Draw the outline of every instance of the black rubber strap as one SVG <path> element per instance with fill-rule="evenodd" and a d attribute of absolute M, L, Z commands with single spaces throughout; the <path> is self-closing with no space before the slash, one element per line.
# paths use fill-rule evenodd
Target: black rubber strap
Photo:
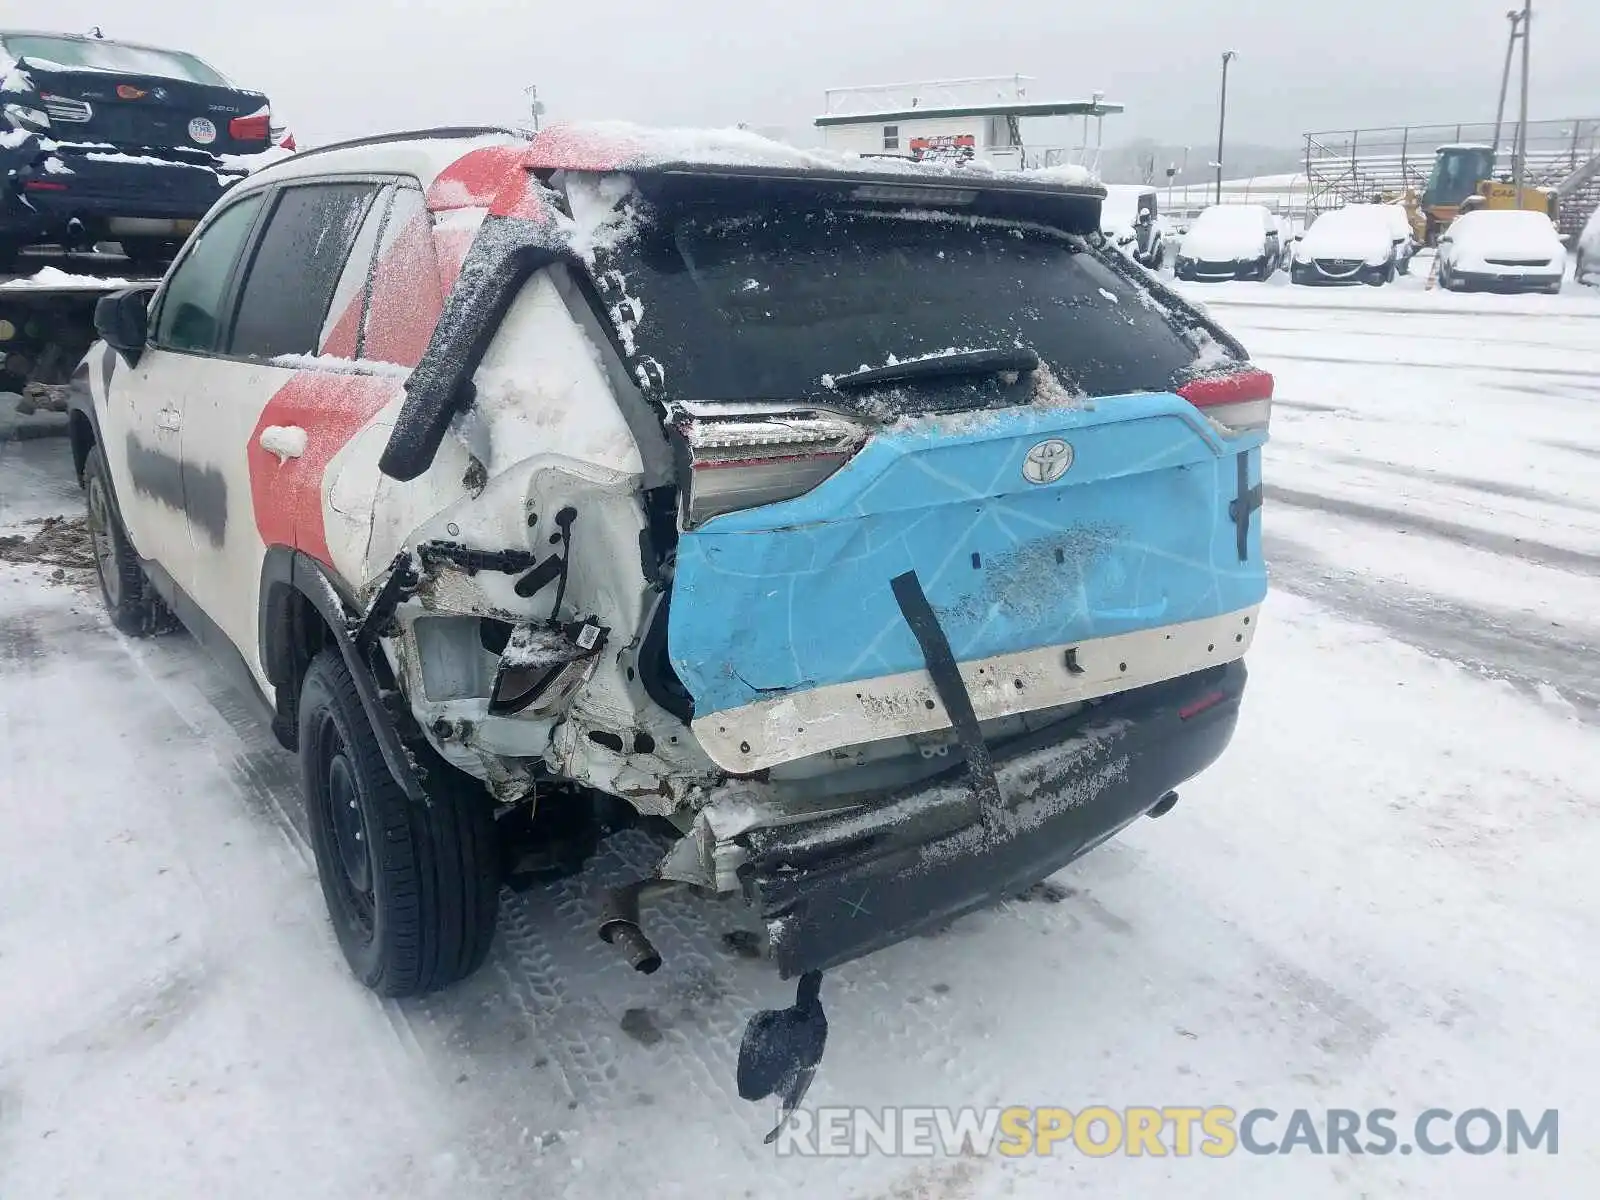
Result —
<path fill-rule="evenodd" d="M 946 636 L 915 572 L 911 571 L 891 579 L 891 586 L 904 618 L 917 640 L 936 691 L 951 718 L 953 726 L 964 751 L 980 815 L 986 824 L 997 817 L 1003 805 L 990 751 L 985 742 L 969 694 Z"/>
<path fill-rule="evenodd" d="M 1237 498 L 1229 504 L 1229 515 L 1236 525 L 1236 538 L 1238 559 L 1242 562 L 1248 560 L 1250 514 L 1263 506 L 1263 488 L 1259 483 L 1252 488 L 1249 483 L 1249 451 L 1244 451 L 1236 456 L 1237 470 Z"/>

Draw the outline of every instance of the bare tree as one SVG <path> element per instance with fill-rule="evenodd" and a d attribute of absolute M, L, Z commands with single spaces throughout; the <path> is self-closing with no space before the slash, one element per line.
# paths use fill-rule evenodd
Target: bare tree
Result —
<path fill-rule="evenodd" d="M 1152 151 L 1139 154 L 1137 162 L 1139 176 L 1141 183 L 1148 185 L 1154 182 L 1156 175 L 1156 154 Z"/>

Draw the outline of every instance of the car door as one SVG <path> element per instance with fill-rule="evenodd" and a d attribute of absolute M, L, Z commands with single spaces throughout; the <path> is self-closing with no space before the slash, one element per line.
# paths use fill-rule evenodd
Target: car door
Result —
<path fill-rule="evenodd" d="M 332 417 L 352 417 L 371 403 L 381 407 L 398 381 L 354 377 L 330 343 L 359 322 L 369 264 L 377 238 L 375 206 L 386 195 L 384 179 L 343 178 L 289 182 L 274 189 L 238 276 L 228 330 L 205 389 L 191 394 L 184 422 L 183 465 L 186 487 L 214 495 L 214 508 L 190 513 L 189 532 L 194 566 L 189 587 L 198 604 L 232 644 L 264 692 L 269 686 L 261 667 L 258 614 L 263 564 L 269 548 L 302 549 L 308 524 L 321 523 L 322 471 L 332 453 L 317 407 L 324 400 Z"/>
<path fill-rule="evenodd" d="M 109 379 L 101 427 L 102 444 L 126 529 L 135 548 L 160 587 L 175 582 L 181 589 L 190 572 L 189 509 L 208 504 L 211 497 L 187 491 L 181 467 L 182 426 L 189 394 L 203 382 L 215 350 L 231 276 L 259 215 L 263 197 L 251 193 L 218 211 L 199 230 L 151 301 L 148 345 L 135 366 L 121 366 Z"/>

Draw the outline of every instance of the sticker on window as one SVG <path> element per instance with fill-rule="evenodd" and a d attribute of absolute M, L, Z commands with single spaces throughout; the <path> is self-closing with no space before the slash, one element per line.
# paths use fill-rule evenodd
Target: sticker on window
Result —
<path fill-rule="evenodd" d="M 196 117 L 189 122 L 188 131 L 190 137 L 196 144 L 209 145 L 217 139 L 217 128 L 211 120 L 201 117 Z"/>

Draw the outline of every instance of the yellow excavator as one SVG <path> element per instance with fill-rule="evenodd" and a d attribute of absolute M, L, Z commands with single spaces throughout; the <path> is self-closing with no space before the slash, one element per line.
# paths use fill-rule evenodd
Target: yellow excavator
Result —
<path fill-rule="evenodd" d="M 1558 201 L 1555 189 L 1525 186 L 1519 190 L 1506 172 L 1495 178 L 1495 152 L 1492 146 L 1476 144 L 1438 146 L 1433 169 L 1419 198 L 1413 189 L 1394 199 L 1405 204 L 1418 244 L 1435 245 L 1441 233 L 1458 215 L 1477 208 L 1530 210 L 1545 213 L 1554 221 L 1558 219 Z"/>

